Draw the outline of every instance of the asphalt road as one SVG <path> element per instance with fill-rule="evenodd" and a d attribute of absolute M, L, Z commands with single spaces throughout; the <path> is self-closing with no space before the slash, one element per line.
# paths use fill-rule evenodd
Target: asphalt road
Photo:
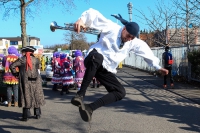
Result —
<path fill-rule="evenodd" d="M 119 71 L 117 75 L 120 81 L 126 89 L 126 97 L 122 100 L 101 108 L 100 108 L 93 112 L 92 121 L 91 123 L 84 122 L 80 117 L 78 108 L 70 104 L 71 98 L 76 94 L 76 90 L 70 90 L 70 94 L 61 96 L 59 92 L 51 91 L 52 85 L 49 81 L 46 88 L 44 86 L 44 92 L 46 100 L 46 105 L 42 107 L 42 116 L 39 120 L 32 118 L 27 122 L 18 121 L 22 114 L 22 109 L 20 108 L 0 106 L 0 133 L 71 133 L 140 133 L 200 133 L 200 121 L 199 116 L 200 110 L 200 106 L 189 100 L 182 97 L 139 78 L 135 76 L 132 76 L 125 72 Z M 93 101 L 107 93 L 103 86 L 99 88 L 88 88 L 84 102 L 88 103 Z"/>

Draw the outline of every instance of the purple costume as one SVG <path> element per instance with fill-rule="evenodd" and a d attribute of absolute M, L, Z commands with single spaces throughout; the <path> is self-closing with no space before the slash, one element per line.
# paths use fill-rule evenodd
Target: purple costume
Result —
<path fill-rule="evenodd" d="M 77 89 L 79 90 L 81 86 L 83 78 L 85 73 L 84 58 L 82 55 L 82 52 L 79 50 L 78 49 L 75 53 L 74 65 L 75 77 L 75 81 L 77 85 Z"/>
<path fill-rule="evenodd" d="M 66 58 L 66 54 L 63 54 L 61 57 L 61 66 L 62 80 L 63 86 L 67 86 L 71 84 L 74 84 L 74 81 L 72 71 L 73 64 L 72 63 L 69 59 Z"/>
<path fill-rule="evenodd" d="M 61 66 L 60 65 L 60 53 L 59 52 L 55 52 L 53 55 L 54 57 L 53 58 L 52 67 L 53 71 L 53 75 L 52 80 L 51 79 L 52 84 L 58 84 L 62 83 L 62 81 L 60 71 Z"/>

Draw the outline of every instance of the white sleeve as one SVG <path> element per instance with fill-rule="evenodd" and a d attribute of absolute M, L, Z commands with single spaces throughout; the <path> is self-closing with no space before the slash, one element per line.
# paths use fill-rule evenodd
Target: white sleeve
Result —
<path fill-rule="evenodd" d="M 149 46 L 148 47 L 147 43 L 139 39 L 136 39 L 136 43 L 131 45 L 133 45 L 133 46 L 131 50 L 131 52 L 132 52 L 139 56 L 143 57 L 145 61 L 149 66 L 153 66 L 153 67 L 158 70 L 162 67 L 159 65 L 160 61 L 153 53 Z M 133 42 L 135 41 L 133 40 L 132 40 Z"/>
<path fill-rule="evenodd" d="M 107 32 L 111 30 L 114 25 L 118 25 L 117 24 L 108 19 L 107 19 L 98 11 L 91 8 L 88 10 L 83 12 L 80 18 L 86 26 L 87 27 L 94 28 L 103 32 Z"/>

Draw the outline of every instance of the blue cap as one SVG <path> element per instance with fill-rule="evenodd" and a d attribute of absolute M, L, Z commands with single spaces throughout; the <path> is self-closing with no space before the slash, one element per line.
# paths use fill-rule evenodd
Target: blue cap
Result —
<path fill-rule="evenodd" d="M 127 31 L 132 35 L 136 37 L 138 36 L 139 30 L 139 25 L 135 22 L 128 22 L 125 26 Z"/>

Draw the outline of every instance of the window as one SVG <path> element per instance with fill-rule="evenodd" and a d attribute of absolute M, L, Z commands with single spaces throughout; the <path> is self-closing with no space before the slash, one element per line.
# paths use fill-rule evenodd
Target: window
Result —
<path fill-rule="evenodd" d="M 18 45 L 18 41 L 10 41 L 10 45 Z"/>

